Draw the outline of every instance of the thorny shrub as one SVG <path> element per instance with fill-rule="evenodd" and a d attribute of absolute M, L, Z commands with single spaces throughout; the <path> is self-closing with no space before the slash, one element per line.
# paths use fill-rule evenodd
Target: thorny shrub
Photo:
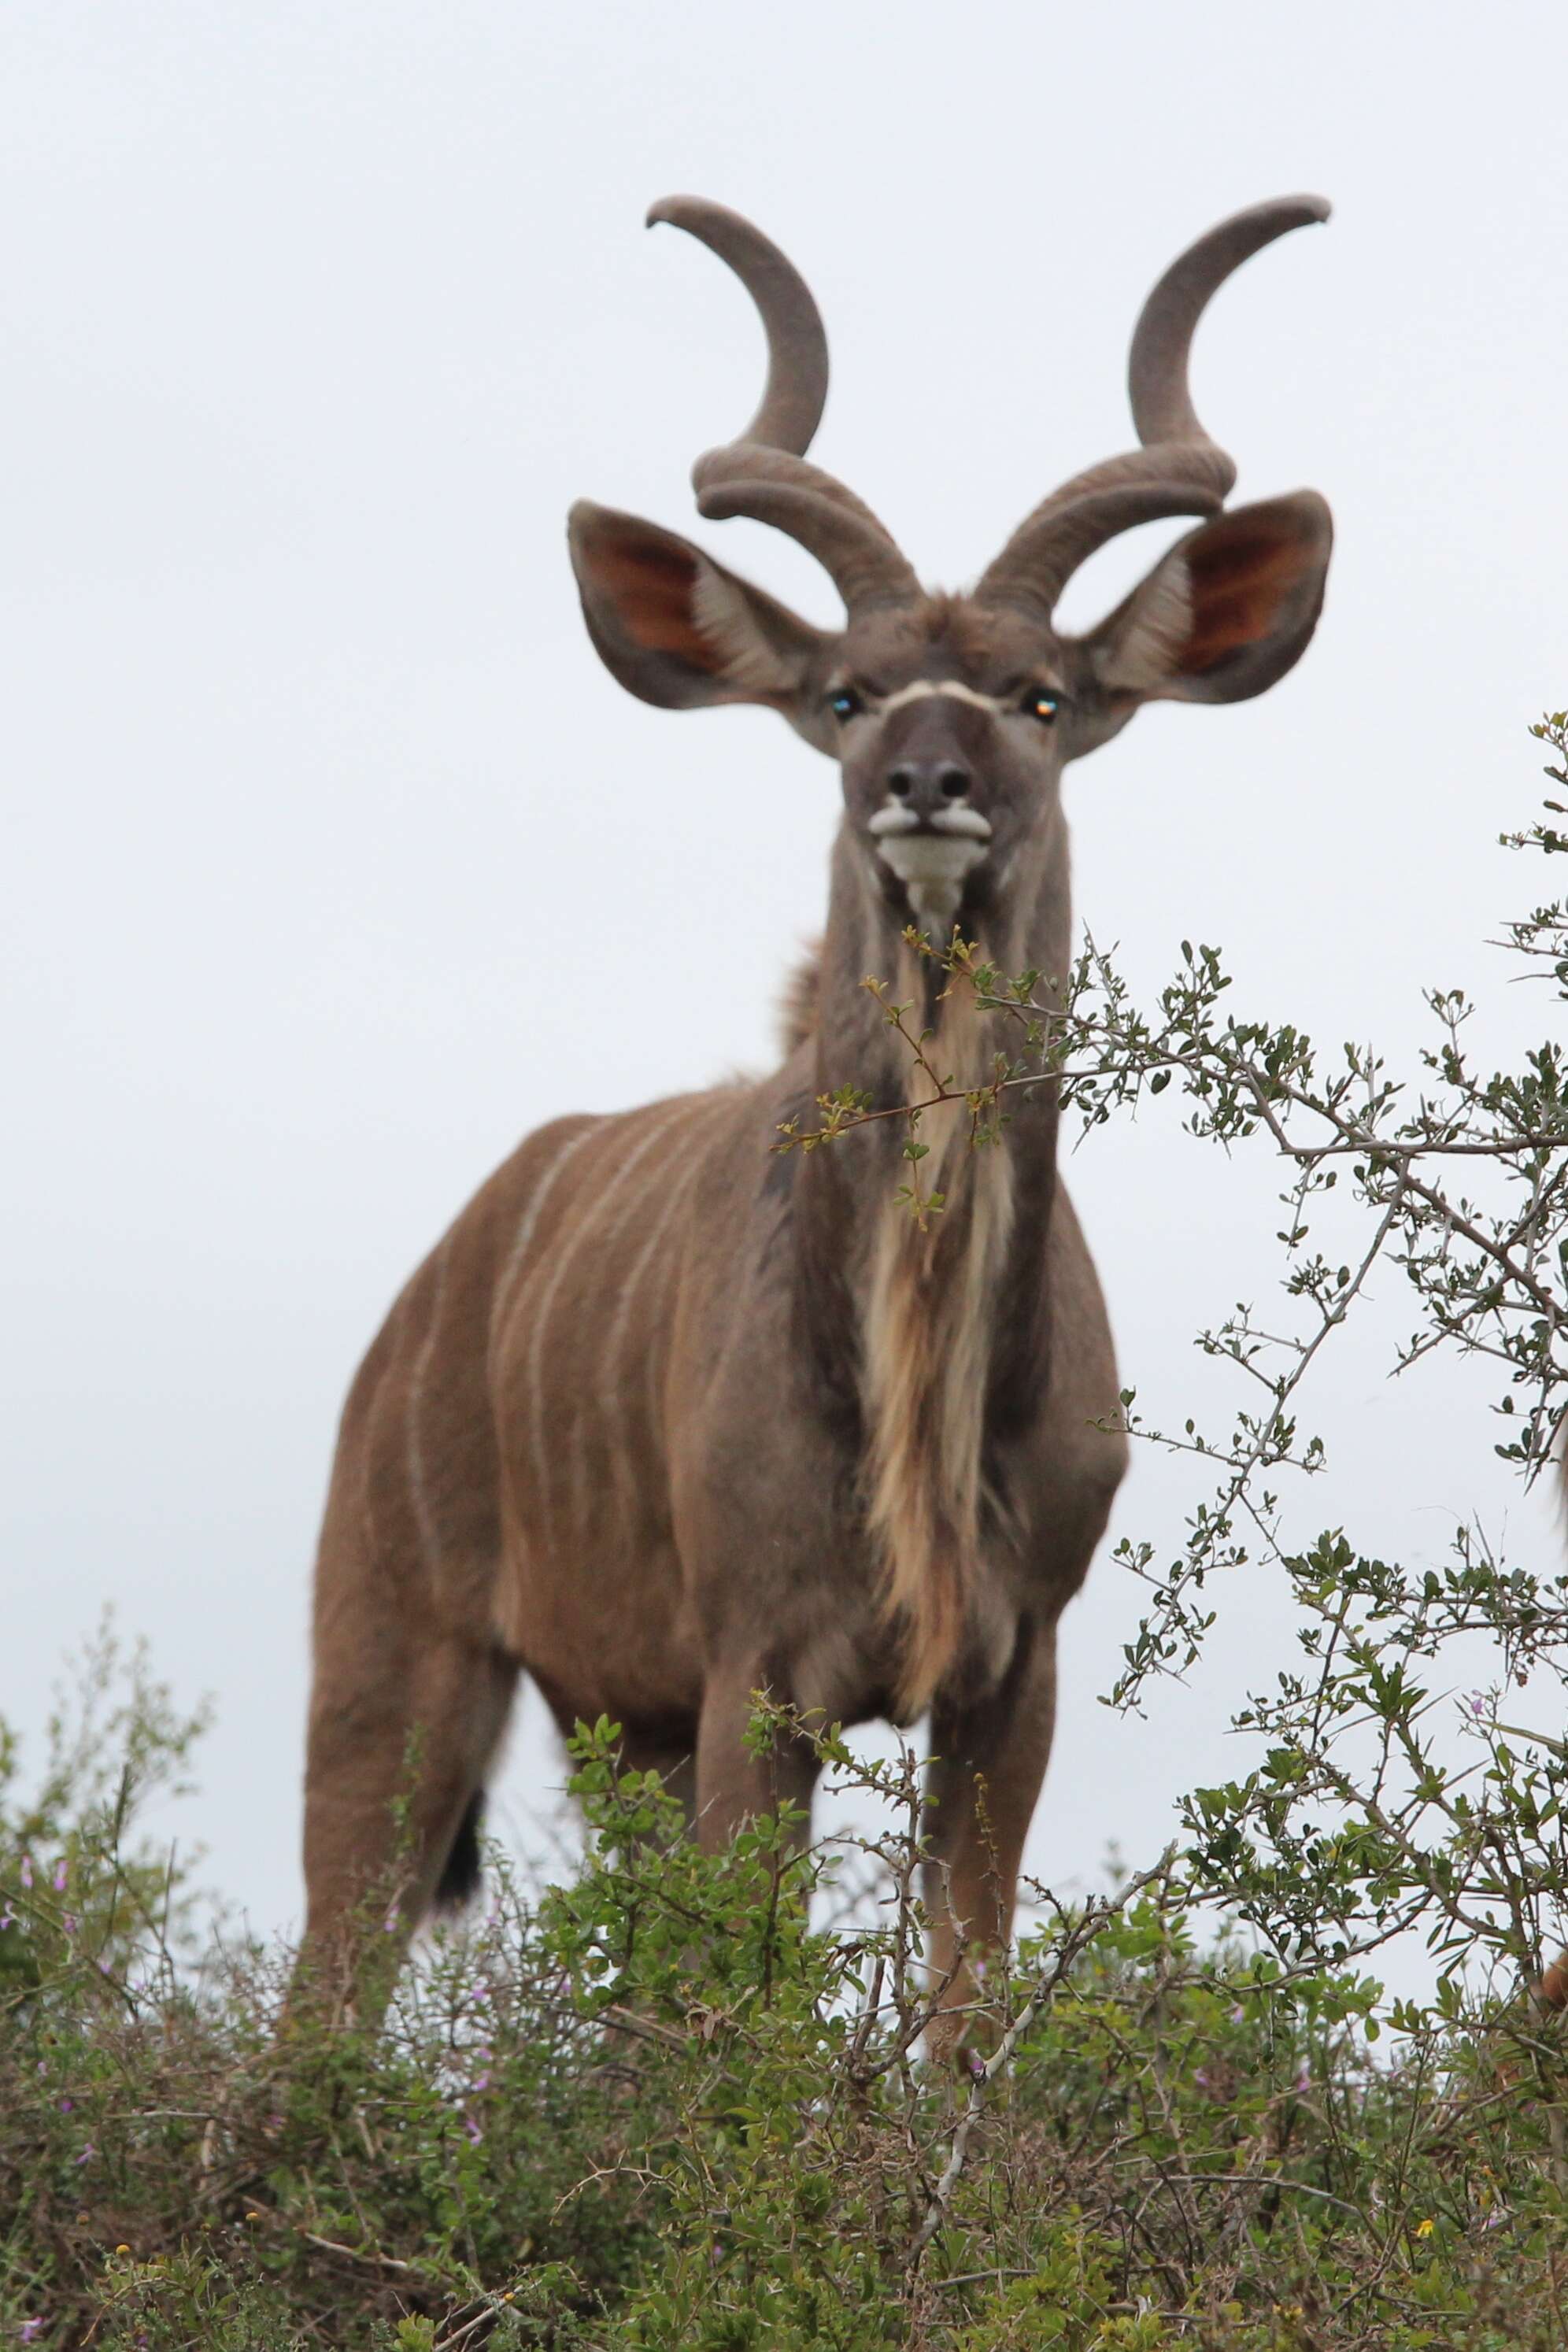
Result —
<path fill-rule="evenodd" d="M 817 1734 L 829 1771 L 883 1800 L 886 1832 L 851 1843 L 863 1881 L 850 1918 L 809 1927 L 810 1896 L 832 1900 L 837 1858 L 795 1848 L 788 1822 L 759 1822 L 730 1855 L 700 1855 L 657 1778 L 616 1771 L 613 1725 L 579 1735 L 576 1783 L 594 1836 L 578 1875 L 535 1896 L 498 1853 L 484 1918 L 433 1938 L 374 2035 L 300 2021 L 278 2036 L 285 1953 L 217 1945 L 195 1978 L 174 1966 L 151 1913 L 110 1977 L 75 1935 L 45 1979 L 11 1980 L 0 2047 L 0 2341 L 153 2351 L 534 2345 L 621 2352 L 1058 2347 L 1065 2352 L 1307 2352 L 1314 2347 L 1554 2347 L 1563 2341 L 1563 2193 L 1553 2141 L 1559 2042 L 1524 2011 L 1416 2022 L 1382 2066 L 1368 2053 L 1378 1989 L 1346 1969 L 1294 1968 L 1189 1916 L 1180 1855 L 1070 1911 L 1036 1889 L 1036 1922 L 986 1986 L 991 2040 L 955 2082 L 923 2066 L 917 1762 L 858 1763 L 833 1733 Z M 113 1849 L 92 1845 L 93 1869 L 113 1875 Z"/>
<path fill-rule="evenodd" d="M 1129 1541 L 1121 1557 L 1150 1595 L 1110 1703 L 1123 1706 L 1202 1653 L 1216 1568 L 1263 1559 L 1284 1572 L 1300 1617 L 1298 1654 L 1237 1715 L 1249 1769 L 1186 1798 L 1173 1850 L 1094 1901 L 1066 1907 L 1039 1887 L 1016 1949 L 993 1965 L 960 2074 L 921 2062 L 921 1806 L 915 1761 L 858 1762 L 832 1726 L 803 1725 L 833 1776 L 880 1800 L 883 1833 L 798 1851 L 790 1821 L 759 1821 L 723 1858 L 698 1853 L 656 1777 L 618 1772 L 614 1725 L 582 1728 L 574 1759 L 591 1843 L 575 1876 L 539 1893 L 496 1854 L 484 1918 L 431 1937 L 375 2033 L 279 2016 L 288 1954 L 211 1935 L 195 1966 L 188 1885 L 134 1838 L 139 1797 L 180 1776 L 194 1732 L 140 1664 L 97 1653 L 36 1797 L 22 1796 L 10 1743 L 0 1743 L 0 2341 L 127 2348 L 522 2346 L 692 2352 L 805 2347 L 1266 2352 L 1556 2347 L 1568 2341 L 1563 2022 L 1535 1990 L 1568 1910 L 1561 1809 L 1567 1771 L 1568 1582 L 1460 1530 L 1446 1567 L 1416 1570 L 1362 1553 L 1343 1528 L 1294 1534 L 1280 1495 L 1324 1457 L 1300 1421 L 1311 1380 L 1381 1265 L 1407 1282 L 1415 1318 L 1401 1363 L 1445 1349 L 1490 1378 L 1500 1457 L 1528 1481 L 1543 1466 L 1562 1408 L 1568 1289 L 1568 1108 L 1557 1041 L 1489 1076 L 1467 1058 L 1468 1000 L 1435 992 L 1433 1045 L 1409 1084 L 1365 1047 L 1324 1054 L 1301 1029 L 1239 1017 L 1217 952 L 1191 946 L 1149 1014 L 1093 942 L 1062 982 L 987 969 L 958 937 L 931 952 L 996 1024 L 993 1082 L 967 1096 L 977 1150 L 994 1142 L 1017 1087 L 1056 1086 L 1067 1118 L 1104 1123 L 1169 1090 L 1198 1139 L 1278 1154 L 1286 1167 L 1282 1311 L 1237 1314 L 1202 1339 L 1243 1395 L 1227 1426 L 1151 1428 L 1130 1391 L 1121 1406 L 1134 1436 L 1191 1454 L 1215 1482 L 1177 1545 Z M 1482 1638 L 1494 1666 L 1470 1705 L 1472 1760 L 1456 1765 L 1433 1733 L 1432 1692 Z M 1503 945 L 1568 1001 L 1568 905 L 1555 900 L 1508 926 Z M 1436 1956 L 1429 1999 L 1388 2001 L 1366 1965 L 1394 1935 L 1415 1932 Z M 832 1148 L 875 1108 L 848 1094 L 781 1148 Z M 917 1109 L 906 1139 L 910 1212 L 934 1217 Z M 881 995 L 941 1101 L 953 1095 L 913 1020 Z M 1568 835 L 1543 823 L 1508 838 L 1521 851 L 1562 855 Z M 1568 786 L 1568 713 L 1536 729 Z"/>

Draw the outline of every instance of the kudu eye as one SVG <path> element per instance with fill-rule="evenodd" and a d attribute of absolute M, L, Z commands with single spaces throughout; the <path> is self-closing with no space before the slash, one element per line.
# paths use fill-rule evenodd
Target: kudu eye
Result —
<path fill-rule="evenodd" d="M 865 706 L 859 695 L 848 688 L 841 688 L 829 698 L 829 709 L 838 721 L 843 724 L 864 709 Z"/>
<path fill-rule="evenodd" d="M 1059 713 L 1060 698 L 1048 689 L 1030 688 L 1024 697 L 1021 707 L 1024 713 L 1047 725 L 1054 723 Z"/>

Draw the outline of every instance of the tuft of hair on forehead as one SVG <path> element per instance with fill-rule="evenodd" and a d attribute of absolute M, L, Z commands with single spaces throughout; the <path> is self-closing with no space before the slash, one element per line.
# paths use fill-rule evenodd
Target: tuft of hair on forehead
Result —
<path fill-rule="evenodd" d="M 965 597 L 949 597 L 944 635 L 967 667 L 979 671 L 995 653 L 998 635 L 997 616 Z"/>
<path fill-rule="evenodd" d="M 929 591 L 897 615 L 898 655 L 916 665 L 923 665 L 934 653 L 948 657 L 962 673 L 977 678 L 997 664 L 998 658 L 1024 661 L 1039 656 L 1041 632 L 1038 625 L 994 605 L 984 605 L 962 592 Z"/>
<path fill-rule="evenodd" d="M 943 591 L 930 591 L 900 605 L 877 608 L 850 622 L 845 635 L 850 658 L 875 646 L 879 660 L 920 665 L 933 647 L 942 646 L 952 635 L 956 616 L 966 600 Z"/>
<path fill-rule="evenodd" d="M 915 625 L 930 643 L 944 640 L 952 631 L 956 614 L 961 611 L 963 600 L 953 593 L 942 590 L 926 592 L 914 613 Z"/>
<path fill-rule="evenodd" d="M 928 592 L 914 613 L 915 626 L 927 647 L 947 649 L 969 667 L 983 660 L 990 638 L 987 618 L 966 596 L 951 591 Z"/>

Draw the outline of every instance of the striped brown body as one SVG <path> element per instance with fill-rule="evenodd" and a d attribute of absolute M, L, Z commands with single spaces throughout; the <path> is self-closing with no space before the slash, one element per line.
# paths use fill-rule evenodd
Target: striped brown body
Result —
<path fill-rule="evenodd" d="M 1057 1091 L 1044 1079 L 1012 1092 L 1001 1138 L 976 1143 L 962 1093 L 984 1087 L 1011 1040 L 909 935 L 963 936 L 1006 972 L 1067 973 L 1072 929 L 1061 772 L 1154 697 L 1220 702 L 1259 691 L 1296 660 L 1315 625 L 1328 552 L 1327 509 L 1308 492 L 1219 515 L 1231 471 L 1185 398 L 1185 344 L 1207 291 L 1258 245 L 1322 211 L 1309 199 L 1258 208 L 1202 239 L 1155 289 L 1133 342 L 1133 401 L 1142 447 L 1066 484 L 1030 516 L 968 597 L 927 594 L 869 510 L 804 458 L 826 385 L 820 320 L 789 264 L 735 216 L 685 198 L 660 208 L 730 259 L 759 301 L 773 357 L 767 397 L 746 436 L 699 463 L 704 512 L 756 514 L 793 530 L 829 567 L 847 606 L 842 632 L 818 632 L 674 534 L 597 507 L 574 509 L 571 545 L 590 635 L 619 682 L 656 705 L 761 702 L 840 762 L 845 796 L 821 956 L 794 994 L 787 1059 L 766 1079 L 541 1129 L 492 1177 L 408 1286 L 363 1367 L 346 1408 L 320 1553 L 306 1823 L 309 1958 L 353 1964 L 354 1904 L 390 1864 L 395 1801 L 409 1797 L 405 1924 L 468 1872 L 475 1804 L 524 1670 L 563 1726 L 605 1714 L 623 1725 L 627 1761 L 665 1771 L 713 1844 L 784 1795 L 808 1808 L 816 1764 L 807 1743 L 784 1738 L 760 1757 L 745 1738 L 757 1690 L 831 1721 L 931 1715 L 933 1956 L 952 2009 L 965 2000 L 964 1942 L 1006 1935 L 1024 1839 L 1052 1743 L 1057 1620 L 1085 1575 L 1124 1465 L 1113 1355 L 1099 1285 L 1057 1169 Z M 1070 639 L 1054 626 L 1055 599 L 1078 561 L 1127 523 L 1171 512 L 1205 515 L 1097 631 Z M 812 1151 L 778 1150 L 780 1129 L 849 1086 L 886 1114 Z M 921 1106 L 921 1189 L 942 1205 L 921 1218 L 899 1201 L 909 1108 Z M 882 979 L 922 1044 L 918 1061 L 863 984 Z"/>

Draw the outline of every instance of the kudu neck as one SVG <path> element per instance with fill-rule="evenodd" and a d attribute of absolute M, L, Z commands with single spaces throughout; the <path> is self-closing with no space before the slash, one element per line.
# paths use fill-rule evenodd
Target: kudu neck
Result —
<path fill-rule="evenodd" d="M 932 1399 L 955 1379 L 989 1415 L 1037 1392 L 1046 1346 L 1041 1269 L 1055 1199 L 1057 1090 L 1047 1083 L 1006 1089 L 1000 1134 L 976 1136 L 976 1123 L 962 1097 L 909 1116 L 942 1086 L 963 1092 L 987 1086 L 1000 1055 L 1016 1062 L 1025 1051 L 1022 1027 L 980 1007 L 972 982 L 908 946 L 906 909 L 889 900 L 850 837 L 836 845 L 829 915 L 819 972 L 812 1095 L 832 1097 L 850 1087 L 889 1116 L 859 1124 L 806 1157 L 800 1171 L 794 1216 L 798 1312 L 822 1397 L 858 1423 L 873 1454 L 891 1444 L 890 1399 L 925 1350 Z M 994 892 L 982 920 L 958 928 L 1000 971 L 1065 975 L 1070 935 L 1067 840 L 1059 814 Z M 920 1215 L 898 1195 L 905 1186 L 942 1204 Z M 944 1428 L 968 1427 L 963 1410 L 931 1404 Z M 913 1164 L 903 1153 L 911 1134 L 927 1149 Z M 887 1017 L 891 1003 L 908 1004 L 900 1031 Z M 868 977 L 884 983 L 881 1001 L 865 984 Z"/>
<path fill-rule="evenodd" d="M 990 1076 L 997 1055 L 1017 1059 L 1023 1033 L 998 1013 L 982 1012 L 968 980 L 947 972 L 941 959 L 911 947 L 905 936 L 912 919 L 901 898 L 890 899 L 846 834 L 841 834 L 834 852 L 829 907 L 818 978 L 815 1092 L 832 1096 L 847 1086 L 870 1095 L 879 1111 L 928 1098 L 932 1089 L 912 1045 L 931 1032 L 921 1050 L 939 1076 L 966 1088 Z M 1071 943 L 1070 866 L 1066 825 L 1058 810 L 980 908 L 959 915 L 961 937 L 1005 977 L 1032 969 L 1042 974 L 1042 986 L 1067 976 Z M 1054 1090 L 1041 1087 L 1011 1090 L 1008 1115 L 1037 1131 L 1030 1158 L 1038 1157 L 1038 1114 Z M 861 1155 L 879 1167 L 898 1157 L 906 1135 L 902 1121 L 890 1118 L 881 1124 L 882 1148 Z M 900 1028 L 888 1019 L 893 1005 L 905 1006 Z M 867 981 L 881 982 L 880 998 Z"/>

